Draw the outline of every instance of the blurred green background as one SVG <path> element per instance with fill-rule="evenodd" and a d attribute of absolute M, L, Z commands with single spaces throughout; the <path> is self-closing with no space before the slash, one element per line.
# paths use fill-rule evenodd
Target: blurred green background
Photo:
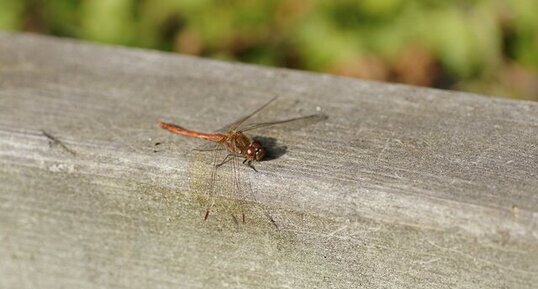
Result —
<path fill-rule="evenodd" d="M 451 1 L 427 0 L 406 1 L 400 0 L 332 0 L 275 0 L 271 1 L 239 0 L 48 0 L 0 0 L 0 29 L 33 32 L 100 42 L 156 49 L 228 60 L 330 73 L 360 78 L 405 83 L 447 89 L 453 89 L 514 98 L 538 100 L 538 0 L 517 0 L 513 1 L 489 0 Z"/>

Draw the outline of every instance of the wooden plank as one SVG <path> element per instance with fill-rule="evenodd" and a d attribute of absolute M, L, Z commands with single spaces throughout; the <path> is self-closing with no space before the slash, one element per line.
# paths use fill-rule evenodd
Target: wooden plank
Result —
<path fill-rule="evenodd" d="M 60 287 L 171 288 L 354 288 L 404 287 L 421 288 L 533 288 L 538 282 L 538 103 L 506 100 L 467 94 L 356 80 L 324 75 L 214 61 L 149 51 L 103 46 L 31 35 L 0 33 L 0 288 L 56 288 Z M 293 130 L 277 127 L 258 132 L 287 148 L 280 157 L 257 164 L 258 173 L 240 165 L 241 189 L 249 183 L 255 196 L 229 193 L 214 198 L 215 204 L 207 222 L 202 219 L 208 202 L 203 193 L 210 168 L 202 152 L 191 151 L 200 143 L 171 134 L 157 127 L 159 119 L 210 132 L 243 116 L 276 95 L 280 98 L 256 118 L 260 121 L 324 112 L 328 120 Z M 275 219 L 278 229 L 268 220 L 267 214 Z"/>

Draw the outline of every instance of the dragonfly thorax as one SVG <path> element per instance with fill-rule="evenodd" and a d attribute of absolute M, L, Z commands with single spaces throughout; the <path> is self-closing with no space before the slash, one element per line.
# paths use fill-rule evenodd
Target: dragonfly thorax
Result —
<path fill-rule="evenodd" d="M 234 131 L 229 135 L 228 140 L 228 148 L 235 153 L 243 155 L 247 160 L 252 161 L 261 161 L 265 154 L 265 150 L 260 142 L 252 139 L 243 133 L 239 131 Z"/>

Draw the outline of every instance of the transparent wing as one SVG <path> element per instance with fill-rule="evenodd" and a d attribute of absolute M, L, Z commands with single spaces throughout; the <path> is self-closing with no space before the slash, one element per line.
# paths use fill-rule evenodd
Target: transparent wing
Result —
<path fill-rule="evenodd" d="M 243 117 L 238 120 L 219 129 L 215 132 L 223 132 L 233 130 L 235 130 L 244 123 L 255 115 L 257 114 L 264 109 L 278 98 L 278 96 L 275 96 L 266 103 L 259 107 L 259 108 L 252 112 L 248 115 Z"/>
<path fill-rule="evenodd" d="M 214 151 L 224 151 L 227 149 L 222 145 L 217 144 L 210 142 L 206 142 L 202 144 L 193 149 L 193 151 L 207 152 Z"/>
<path fill-rule="evenodd" d="M 327 115 L 323 114 L 314 114 L 312 115 L 304 116 L 290 119 L 259 123 L 255 123 L 248 125 L 240 130 L 244 132 L 253 130 L 272 126 L 277 125 L 283 125 L 285 124 L 289 126 L 288 129 L 300 128 L 328 119 Z"/>

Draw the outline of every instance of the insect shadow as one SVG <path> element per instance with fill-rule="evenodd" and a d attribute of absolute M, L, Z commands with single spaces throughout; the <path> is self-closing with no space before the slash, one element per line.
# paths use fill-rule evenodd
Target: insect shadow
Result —
<path fill-rule="evenodd" d="M 265 155 L 263 159 L 263 161 L 268 161 L 280 158 L 282 156 L 287 153 L 287 147 L 283 145 L 278 144 L 276 139 L 272 137 L 258 136 L 256 136 L 252 139 L 259 141 L 265 149 Z"/>

